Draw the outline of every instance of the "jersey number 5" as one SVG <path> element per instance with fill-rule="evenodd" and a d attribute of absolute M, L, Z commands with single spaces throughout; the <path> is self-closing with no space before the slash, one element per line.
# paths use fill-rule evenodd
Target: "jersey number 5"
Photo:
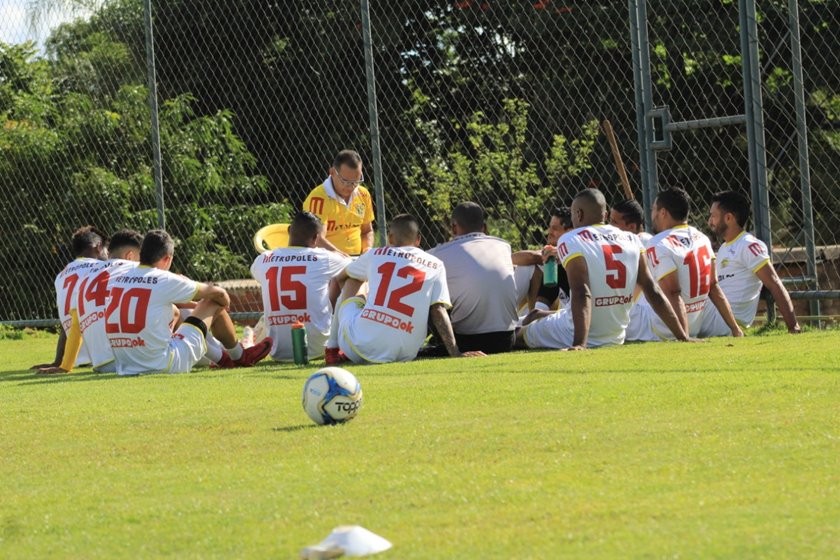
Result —
<path fill-rule="evenodd" d="M 425 272 L 410 266 L 405 266 L 396 271 L 396 275 L 401 278 L 411 278 L 410 283 L 391 291 L 386 306 L 385 302 L 397 263 L 387 262 L 379 266 L 377 270 L 382 277 L 374 299 L 374 305 L 387 308 L 410 317 L 414 314 L 414 307 L 402 302 L 403 298 L 420 290 L 425 279 Z"/>
<path fill-rule="evenodd" d="M 623 252 L 619 245 L 602 245 L 604 255 L 606 268 L 607 272 L 606 277 L 606 282 L 608 286 L 614 289 L 622 289 L 626 288 L 627 277 L 626 266 L 614 256 Z"/>
<path fill-rule="evenodd" d="M 306 266 L 287 266 L 285 267 L 271 267 L 266 272 L 266 278 L 268 285 L 270 311 L 275 312 L 281 311 L 281 307 L 291 310 L 300 310 L 306 308 L 307 294 L 306 285 L 293 277 L 307 274 Z"/>

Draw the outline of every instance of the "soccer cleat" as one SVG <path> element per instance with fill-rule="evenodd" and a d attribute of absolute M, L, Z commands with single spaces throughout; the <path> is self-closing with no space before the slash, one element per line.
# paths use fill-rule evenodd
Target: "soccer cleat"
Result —
<path fill-rule="evenodd" d="M 235 365 L 238 367 L 249 367 L 254 365 L 263 359 L 270 353 L 272 346 L 272 340 L 270 337 L 266 337 L 260 342 L 249 348 L 243 350 L 242 356 L 238 360 L 234 360 Z"/>
<path fill-rule="evenodd" d="M 331 348 L 327 347 L 325 350 L 325 361 L 327 365 L 337 365 L 349 361 L 349 358 L 338 348 Z"/>
<path fill-rule="evenodd" d="M 210 368 L 221 368 L 219 369 L 228 368 L 233 368 L 237 365 L 226 351 L 223 351 L 222 358 L 217 362 L 211 364 Z"/>

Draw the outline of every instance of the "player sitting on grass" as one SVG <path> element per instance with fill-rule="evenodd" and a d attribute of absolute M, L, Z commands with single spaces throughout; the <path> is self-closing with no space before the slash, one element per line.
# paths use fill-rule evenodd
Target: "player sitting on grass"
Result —
<path fill-rule="evenodd" d="M 610 224 L 624 231 L 636 233 L 646 248 L 653 235 L 644 231 L 644 209 L 638 202 L 632 199 L 626 199 L 612 206 L 610 213 Z"/>
<path fill-rule="evenodd" d="M 537 320 L 522 327 L 517 334 L 518 345 L 534 348 L 582 349 L 623 343 L 634 287 L 639 284 L 653 307 L 678 340 L 687 340 L 687 335 L 670 305 L 650 276 L 646 266 L 642 244 L 637 236 L 604 223 L 607 206 L 603 194 L 595 189 L 587 189 L 577 194 L 572 204 L 572 218 L 575 229 L 563 235 L 558 241 L 558 255 L 568 275 L 570 290 L 570 304 L 556 313 L 537 311 L 528 318 L 540 316 Z"/>
<path fill-rule="evenodd" d="M 87 349 L 94 371 L 99 373 L 115 371 L 114 357 L 105 330 L 104 316 L 108 297 L 107 286 L 109 279 L 117 277 L 136 267 L 138 263 L 143 236 L 134 230 L 121 230 L 111 236 L 108 248 L 110 258 L 106 261 L 97 261 L 95 265 L 79 276 L 76 292 L 71 305 L 72 324 L 68 333 L 62 364 L 54 367 L 40 368 L 40 373 L 67 373 L 71 371 L 83 342 Z"/>
<path fill-rule="evenodd" d="M 717 277 L 719 285 L 729 302 L 735 318 L 741 325 L 749 326 L 755 318 L 762 284 L 767 288 L 778 306 L 790 333 L 799 333 L 800 329 L 790 297 L 772 265 L 766 244 L 744 229 L 750 213 L 749 201 L 739 193 L 727 191 L 715 194 L 712 198 L 708 225 L 723 242 L 718 251 L 718 264 Z M 716 308 L 706 308 L 699 336 L 727 336 L 731 332 Z"/>
<path fill-rule="evenodd" d="M 324 227 L 319 218 L 310 212 L 299 212 L 293 219 L 289 227 L 289 247 L 266 252 L 256 258 L 251 267 L 251 274 L 261 285 L 264 315 L 269 334 L 274 341 L 270 356 L 277 361 L 290 361 L 293 357 L 291 338 L 291 326 L 298 321 L 304 324 L 307 332 L 309 358 L 321 358 L 324 354 L 324 345 L 329 334 L 334 302 L 329 299 L 328 288 L 333 279 L 350 261 L 339 253 L 315 247 Z"/>
<path fill-rule="evenodd" d="M 140 252 L 140 266 L 108 281 L 109 300 L 105 316 L 105 327 L 116 362 L 116 372 L 120 375 L 133 375 L 158 372 L 173 373 L 188 372 L 207 352 L 207 357 L 221 367 L 251 366 L 265 357 L 270 352 L 272 341 L 268 337 L 251 348 L 244 349 L 238 344 L 233 324 L 226 310 L 231 301 L 223 288 L 197 282 L 170 272 L 174 251 L 174 242 L 164 230 L 151 230 L 144 238 Z M 171 327 L 173 304 L 200 300 L 190 315 L 173 334 Z M 205 340 L 209 328 L 226 350 L 208 348 Z"/>
<path fill-rule="evenodd" d="M 693 337 L 700 335 L 703 313 L 710 301 L 724 318 L 733 336 L 744 336 L 717 281 L 714 252 L 707 236 L 687 223 L 690 206 L 690 197 L 684 189 L 670 188 L 659 192 L 652 208 L 652 222 L 656 234 L 651 240 L 647 249 L 647 255 L 653 275 L 677 314 L 684 329 Z M 627 330 L 628 340 L 654 341 L 672 337 L 666 327 L 653 313 L 648 303 L 638 303 L 639 310 Z"/>
<path fill-rule="evenodd" d="M 72 237 L 71 244 L 74 260 L 68 264 L 56 277 L 55 284 L 57 307 L 61 327 L 59 334 L 54 362 L 50 363 L 33 365 L 31 369 L 47 372 L 69 371 L 75 365 L 83 363 L 91 363 L 86 346 L 73 354 L 73 362 L 67 363 L 63 362 L 67 340 L 73 323 L 73 315 L 72 311 L 75 306 L 76 291 L 80 278 L 91 270 L 98 267 L 103 260 L 108 258 L 107 243 L 107 236 L 92 226 L 83 226 L 75 231 Z"/>
<path fill-rule="evenodd" d="M 446 280 L 445 267 L 439 259 L 419 249 L 420 239 L 418 222 L 412 215 L 403 214 L 392 219 L 388 227 L 388 246 L 372 249 L 347 266 L 336 278 L 343 283 L 342 299 L 335 320 L 339 348 L 347 358 L 357 363 L 367 362 L 380 363 L 411 360 L 415 358 L 426 337 L 430 318 L 450 356 L 484 356 L 483 352 L 459 352 L 446 308 L 451 306 Z M 338 363 L 340 355 L 328 344 L 328 363 Z M 366 297 L 361 291 L 366 281 L 369 289 Z"/>

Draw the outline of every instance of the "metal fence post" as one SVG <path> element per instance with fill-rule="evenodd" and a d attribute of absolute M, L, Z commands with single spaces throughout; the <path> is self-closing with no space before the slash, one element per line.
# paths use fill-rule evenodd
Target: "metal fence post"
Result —
<path fill-rule="evenodd" d="M 642 23 L 639 19 L 639 0 L 628 0 L 628 6 L 630 25 L 632 59 L 636 113 L 636 127 L 639 150 L 640 181 L 644 208 L 648 211 L 652 201 L 650 195 L 651 191 L 648 187 L 647 169 L 649 164 L 647 144 L 645 108 L 643 91 L 649 88 L 649 84 L 643 81 L 641 69 L 642 63 L 642 58 L 640 40 L 640 28 Z M 650 212 L 645 212 L 645 224 L 647 232 L 651 230 Z"/>
<path fill-rule="evenodd" d="M 379 245 L 383 246 L 387 244 L 386 227 L 386 210 L 385 205 L 379 129 L 373 53 L 371 26 L 369 7 L 369 0 L 361 0 L 361 11 L 366 74 L 368 107 L 371 132 L 371 150 L 375 192 L 377 224 Z"/>
<path fill-rule="evenodd" d="M 156 74 L 154 52 L 154 41 L 151 0 L 144 0 L 146 57 L 149 95 L 149 104 L 151 116 L 151 135 L 153 166 L 153 176 L 156 189 L 156 202 L 158 214 L 158 225 L 159 229 L 165 229 L 165 212 L 161 157 Z"/>
<path fill-rule="evenodd" d="M 808 147 L 806 111 L 805 102 L 799 20 L 799 11 L 798 0 L 789 0 L 788 7 L 793 73 L 799 155 L 799 165 L 803 212 L 803 233 L 807 258 L 807 275 L 813 279 L 811 289 L 819 291 L 819 283 L 816 268 L 816 257 L 811 189 L 810 167 Z M 810 301 L 810 312 L 812 316 L 820 315 L 820 301 L 815 299 Z"/>
<path fill-rule="evenodd" d="M 644 113 L 643 126 L 645 141 L 643 148 L 645 153 L 643 161 L 646 168 L 642 174 L 644 182 L 644 195 L 643 200 L 646 213 L 645 222 L 647 231 L 651 229 L 650 216 L 650 209 L 658 191 L 658 178 L 656 154 L 652 147 L 654 130 L 647 115 L 653 107 L 651 86 L 652 82 L 650 66 L 650 52 L 647 15 L 647 0 L 638 0 L 637 21 L 639 34 L 638 38 L 640 75 L 642 86 L 642 101 Z"/>

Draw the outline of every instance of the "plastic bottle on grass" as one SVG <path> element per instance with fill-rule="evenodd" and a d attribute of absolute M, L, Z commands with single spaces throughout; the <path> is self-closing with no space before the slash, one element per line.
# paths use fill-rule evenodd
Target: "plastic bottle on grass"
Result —
<path fill-rule="evenodd" d="M 293 355 L 294 364 L 301 365 L 308 364 L 308 353 L 306 331 L 304 324 L 300 322 L 296 322 L 292 327 L 291 331 Z"/>

